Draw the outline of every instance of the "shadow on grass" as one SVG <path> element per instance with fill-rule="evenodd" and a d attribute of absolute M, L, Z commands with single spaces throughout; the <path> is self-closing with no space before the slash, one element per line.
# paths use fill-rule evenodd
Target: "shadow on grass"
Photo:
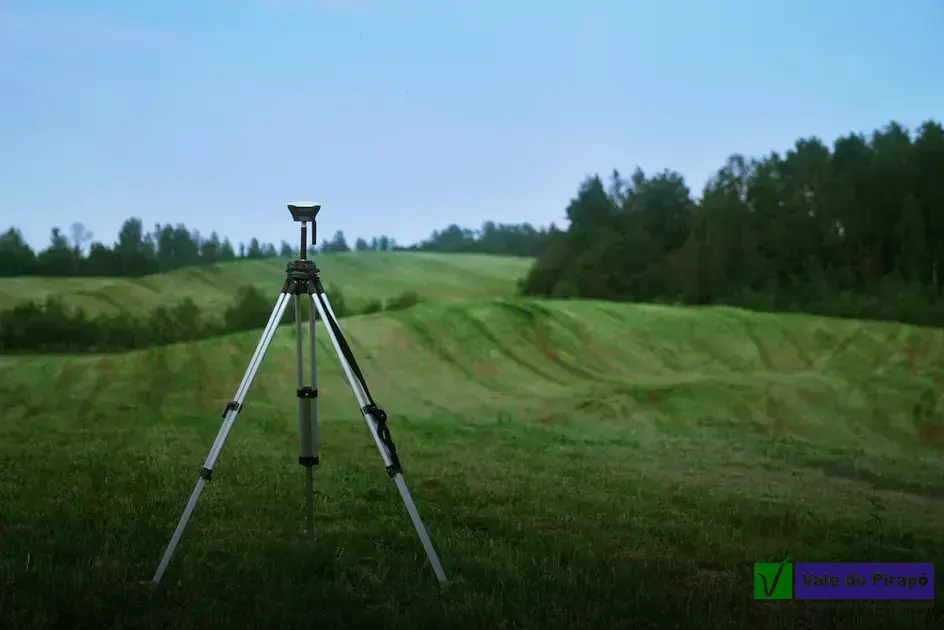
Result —
<path fill-rule="evenodd" d="M 891 479 L 868 470 L 856 467 L 838 460 L 811 460 L 807 464 L 829 476 L 842 479 L 867 483 L 877 490 L 881 490 L 911 494 L 921 497 L 939 500 L 944 498 L 944 485 L 930 485 Z"/>

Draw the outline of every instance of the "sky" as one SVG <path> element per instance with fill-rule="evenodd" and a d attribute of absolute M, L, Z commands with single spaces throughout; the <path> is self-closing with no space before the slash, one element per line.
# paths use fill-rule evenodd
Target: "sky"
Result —
<path fill-rule="evenodd" d="M 16 225 L 34 248 L 47 245 L 51 228 L 82 221 L 99 241 L 112 244 L 124 219 L 139 216 L 148 230 L 156 223 L 182 223 L 206 236 L 214 230 L 234 241 L 295 242 L 298 233 L 285 204 L 305 199 L 320 202 L 319 237 L 343 230 L 349 239 L 387 234 L 401 243 L 412 243 L 451 223 L 474 228 L 486 220 L 565 226 L 565 208 L 587 175 L 670 168 L 683 174 L 696 195 L 731 153 L 757 156 L 790 148 L 798 137 L 818 136 L 830 143 L 842 133 L 869 132 L 894 120 L 912 129 L 927 119 L 944 120 L 944 3 L 940 0 L 367 0 L 0 0 L 0 229 Z"/>

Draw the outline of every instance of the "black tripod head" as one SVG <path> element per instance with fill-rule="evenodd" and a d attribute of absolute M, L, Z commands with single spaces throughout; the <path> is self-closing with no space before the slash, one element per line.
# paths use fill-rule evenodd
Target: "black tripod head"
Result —
<path fill-rule="evenodd" d="M 311 244 L 314 248 L 316 244 L 316 217 L 321 208 L 321 205 L 313 202 L 297 202 L 287 206 L 292 216 L 294 221 L 302 223 L 301 224 L 300 260 L 306 260 L 307 252 L 307 223 L 311 222 L 312 226 L 311 237 Z"/>
<path fill-rule="evenodd" d="M 297 202 L 287 206 L 291 213 L 294 221 L 299 222 L 314 222 L 317 215 L 321 208 L 321 205 L 313 202 Z"/>

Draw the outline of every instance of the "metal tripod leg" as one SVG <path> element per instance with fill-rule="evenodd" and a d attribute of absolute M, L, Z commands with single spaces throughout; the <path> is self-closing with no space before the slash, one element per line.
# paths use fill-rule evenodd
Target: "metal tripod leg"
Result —
<path fill-rule="evenodd" d="M 314 348 L 315 340 L 314 309 L 310 309 L 309 328 L 309 335 L 311 358 L 312 386 L 305 386 L 304 379 L 302 304 L 300 296 L 296 294 L 295 299 L 296 348 L 297 362 L 298 388 L 297 392 L 299 403 L 298 411 L 299 463 L 306 468 L 306 519 L 307 531 L 312 536 L 314 532 L 314 468 L 319 462 L 317 446 L 317 399 L 316 370 Z"/>
<path fill-rule="evenodd" d="M 309 346 L 310 354 L 311 386 L 314 392 L 314 396 L 311 400 L 311 420 L 310 424 L 311 428 L 311 442 L 315 465 L 317 466 L 320 459 L 319 436 L 318 391 L 318 383 L 316 353 L 316 310 L 309 307 Z M 311 468 L 312 485 L 309 489 L 309 495 L 314 502 L 314 472 Z"/>
<path fill-rule="evenodd" d="M 204 487 L 211 477 L 212 471 L 233 425 L 241 410 L 244 399 L 255 378 L 291 298 L 290 294 L 282 293 L 278 299 L 242 380 L 231 402 L 227 404 L 223 414 L 223 423 L 211 448 L 189 500 L 151 581 L 151 586 L 157 588 L 174 553 Z"/>
<path fill-rule="evenodd" d="M 345 357 L 334 330 L 327 323 L 324 327 L 332 343 L 350 386 L 356 398 L 385 465 L 389 468 L 392 464 L 390 453 L 378 434 L 376 421 L 367 409 L 368 398 Z M 440 583 L 445 583 L 447 578 L 401 472 L 397 472 L 393 477 L 396 485 L 437 578 Z M 322 291 L 311 296 L 313 304 L 324 322 L 328 322 L 328 317 L 337 322 L 327 296 Z"/>

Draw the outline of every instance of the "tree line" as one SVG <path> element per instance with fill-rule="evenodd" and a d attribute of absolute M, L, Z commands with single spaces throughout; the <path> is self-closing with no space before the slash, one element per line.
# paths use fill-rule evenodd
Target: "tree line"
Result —
<path fill-rule="evenodd" d="M 298 247 L 283 241 L 279 248 L 255 238 L 234 247 L 228 238 L 221 238 L 214 230 L 207 239 L 184 225 L 157 224 L 150 232 L 145 231 L 140 218 L 129 218 L 123 224 L 113 245 L 91 240 L 93 235 L 79 222 L 71 224 L 68 237 L 59 227 L 52 228 L 49 245 L 38 252 L 31 248 L 18 228 L 12 227 L 0 236 L 0 276 L 38 276 L 137 277 L 193 266 L 249 259 L 298 258 Z M 528 224 L 498 224 L 488 221 L 478 231 L 452 225 L 441 231 L 434 231 L 430 238 L 404 248 L 391 237 L 383 235 L 369 239 L 357 238 L 352 249 L 356 251 L 390 251 L 411 250 L 536 256 L 549 234 L 548 228 L 537 229 Z M 314 251 L 324 253 L 352 251 L 343 232 L 338 230 L 331 239 L 324 239 Z"/>
<path fill-rule="evenodd" d="M 638 169 L 627 179 L 615 170 L 607 181 L 596 174 L 582 182 L 566 210 L 569 225 L 565 230 L 486 222 L 479 231 L 452 225 L 407 248 L 389 238 L 357 239 L 354 250 L 413 250 L 534 256 L 537 260 L 521 283 L 521 294 L 564 298 L 573 297 L 699 305 L 713 304 L 934 325 L 944 325 L 944 127 L 930 120 L 913 132 L 894 122 L 867 135 L 852 133 L 838 138 L 829 146 L 817 137 L 799 138 L 791 149 L 754 159 L 732 154 L 696 198 L 680 174 L 669 169 L 649 175 Z M 146 235 L 138 218 L 127 220 L 112 248 L 95 242 L 84 256 L 81 244 L 89 239 L 81 225 L 74 226 L 71 243 L 55 228 L 49 248 L 34 253 L 13 228 L 0 238 L 0 275 L 142 275 L 190 265 L 248 258 L 298 255 L 286 242 L 279 250 L 254 240 L 237 252 L 214 234 L 205 241 L 182 226 L 159 226 Z M 111 319 L 52 315 L 61 307 L 54 301 L 22 305 L 0 315 L 3 346 L 11 350 L 18 342 L 10 340 L 31 317 L 58 317 L 67 329 L 75 321 L 98 321 L 104 329 Z M 194 315 L 192 305 L 156 312 L 142 327 L 161 331 L 164 320 L 186 321 Z M 121 342 L 104 341 L 109 333 L 93 335 L 100 347 L 144 347 L 124 333 Z M 340 231 L 318 249 L 323 252 L 350 250 Z M 269 314 L 248 324 L 216 323 L 220 330 L 262 326 Z M 36 349 L 38 342 L 22 342 L 21 349 Z M 48 337 L 52 329 L 33 326 Z"/>
<path fill-rule="evenodd" d="M 525 295 L 741 306 L 761 310 L 793 311 L 835 316 L 893 320 L 928 325 L 944 325 L 944 130 L 939 122 L 928 121 L 913 133 L 894 122 L 867 135 L 853 133 L 836 139 L 831 148 L 817 137 L 801 138 L 784 155 L 774 152 L 757 159 L 732 154 L 696 200 L 681 175 L 668 169 L 648 176 L 638 169 L 626 180 L 615 170 L 607 182 L 597 175 L 587 178 L 567 208 L 568 230 L 554 232 L 520 287 Z"/>
<path fill-rule="evenodd" d="M 208 315 L 188 296 L 173 306 L 161 306 L 147 314 L 138 314 L 126 311 L 91 315 L 83 309 L 68 306 L 58 296 L 48 296 L 44 301 L 29 301 L 0 312 L 0 354 L 32 352 L 37 353 L 119 352 L 205 339 L 219 335 L 264 328 L 274 308 L 274 301 L 250 284 L 237 289 L 234 300 L 221 317 Z M 423 300 L 415 291 L 407 291 L 385 302 L 375 299 L 367 302 L 359 312 L 349 307 L 340 288 L 332 285 L 328 290 L 336 317 L 408 309 Z M 294 307 L 290 304 L 282 319 L 281 324 L 294 323 Z M 310 301 L 305 299 L 303 303 L 303 318 L 307 323 Z"/>
<path fill-rule="evenodd" d="M 451 253 L 473 253 L 530 257 L 536 257 L 540 255 L 549 239 L 559 229 L 552 223 L 547 227 L 535 227 L 528 223 L 516 224 L 505 224 L 486 221 L 479 230 L 464 228 L 452 223 L 446 229 L 434 231 L 430 237 L 406 249 Z"/>

